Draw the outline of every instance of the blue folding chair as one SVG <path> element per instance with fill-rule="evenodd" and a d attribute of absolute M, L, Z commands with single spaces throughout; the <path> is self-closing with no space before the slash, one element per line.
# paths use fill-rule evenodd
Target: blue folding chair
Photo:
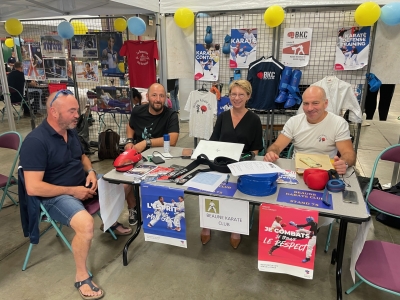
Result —
<path fill-rule="evenodd" d="M 18 181 L 13 175 L 18 158 L 22 141 L 21 135 L 17 132 L 13 131 L 9 131 L 2 134 L 0 134 L 0 148 L 6 148 L 11 149 L 16 151 L 11 168 L 10 172 L 9 172 L 8 176 L 0 174 L 0 189 L 4 192 L 0 201 L 0 209 L 1 211 L 6 196 L 6 194 L 17 207 L 18 204 L 13 198 L 10 194 L 9 188 L 14 185 L 18 185 Z"/>
<path fill-rule="evenodd" d="M 72 247 L 62 232 L 62 224 L 57 225 L 57 220 L 52 219 L 38 197 L 28 195 L 26 191 L 23 171 L 22 167 L 19 167 L 18 172 L 18 190 L 20 202 L 20 210 L 22 227 L 23 227 L 24 236 L 30 238 L 30 244 L 23 265 L 22 270 L 25 271 L 30 257 L 33 245 L 38 244 L 39 242 L 39 238 L 46 233 L 49 229 L 54 228 L 58 235 L 72 252 Z M 101 219 L 99 203 L 98 199 L 91 200 L 85 201 L 84 200 L 85 208 L 91 215 L 97 214 Z M 39 230 L 39 224 L 42 222 L 51 223 L 41 234 Z M 107 229 L 116 241 L 117 238 L 112 229 Z M 90 271 L 89 274 L 91 276 Z"/>

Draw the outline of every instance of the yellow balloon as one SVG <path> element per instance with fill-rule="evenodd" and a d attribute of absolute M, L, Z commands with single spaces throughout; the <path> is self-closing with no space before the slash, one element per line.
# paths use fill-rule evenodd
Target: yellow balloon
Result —
<path fill-rule="evenodd" d="M 5 22 L 5 29 L 7 32 L 9 34 L 13 36 L 17 36 L 21 34 L 23 30 L 23 26 L 21 22 L 17 19 L 13 18 L 9 19 Z"/>
<path fill-rule="evenodd" d="M 82 35 L 87 33 L 88 32 L 88 28 L 87 28 L 86 24 L 81 21 L 77 20 L 73 20 L 72 22 L 71 20 L 71 25 L 73 26 L 74 30 L 74 34 L 77 35 Z"/>
<path fill-rule="evenodd" d="M 119 62 L 121 63 L 118 63 L 118 69 L 121 71 L 119 72 L 125 73 L 125 64 L 123 62 Z"/>
<path fill-rule="evenodd" d="M 122 32 L 126 30 L 127 26 L 127 21 L 123 18 L 118 18 L 114 20 L 114 27 L 116 31 Z"/>
<path fill-rule="evenodd" d="M 14 47 L 14 43 L 13 39 L 9 38 L 8 37 L 5 41 L 5 45 L 9 48 L 10 48 Z"/>
<path fill-rule="evenodd" d="M 280 25 L 283 22 L 284 18 L 284 11 L 282 7 L 278 5 L 272 5 L 265 11 L 264 16 L 264 20 L 266 24 L 270 27 L 276 27 Z"/>
<path fill-rule="evenodd" d="M 180 8 L 175 12 L 174 16 L 174 20 L 177 25 L 182 28 L 186 28 L 193 24 L 194 20 L 194 15 L 193 11 L 187 8 Z"/>
<path fill-rule="evenodd" d="M 380 6 L 374 2 L 366 2 L 360 5 L 359 5 L 355 12 L 355 13 L 354 17 L 357 24 L 361 26 L 370 26 L 374 24 L 379 18 L 381 13 Z"/>

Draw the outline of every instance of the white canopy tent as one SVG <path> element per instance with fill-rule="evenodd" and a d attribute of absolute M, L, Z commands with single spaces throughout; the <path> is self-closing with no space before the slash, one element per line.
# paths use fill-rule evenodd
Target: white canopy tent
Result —
<path fill-rule="evenodd" d="M 241 0 L 242 1 L 222 0 L 217 1 L 209 0 L 202 1 L 194 0 L 160 0 L 160 13 L 174 13 L 179 8 L 186 7 L 195 12 L 216 11 L 235 11 L 254 9 L 266 8 L 272 5 L 279 5 L 283 7 L 294 6 L 319 6 L 333 5 L 337 6 L 344 5 L 357 5 L 366 2 L 361 0 L 344 0 L 334 1 L 336 0 L 326 1 L 323 0 L 319 1 L 295 0 L 272 0 L 263 1 Z M 395 0 L 375 0 L 376 3 L 383 5 L 391 2 L 395 2 Z"/>

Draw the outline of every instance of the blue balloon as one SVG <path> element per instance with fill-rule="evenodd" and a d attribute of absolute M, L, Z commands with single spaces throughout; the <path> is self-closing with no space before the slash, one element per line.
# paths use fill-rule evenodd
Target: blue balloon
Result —
<path fill-rule="evenodd" d="M 400 24 L 400 2 L 392 2 L 394 3 L 387 4 L 381 8 L 381 12 L 380 19 L 386 24 L 390 26 Z"/>
<path fill-rule="evenodd" d="M 197 18 L 202 18 L 209 17 L 211 16 L 205 13 L 198 13 L 197 16 Z"/>
<path fill-rule="evenodd" d="M 69 22 L 65 21 L 61 22 L 57 27 L 58 35 L 64 39 L 69 39 L 73 37 L 74 35 L 74 31 L 73 27 Z"/>
<path fill-rule="evenodd" d="M 18 37 L 14 37 L 14 43 L 16 46 L 20 46 L 20 41 Z"/>
<path fill-rule="evenodd" d="M 128 25 L 128 28 L 131 33 L 137 36 L 139 36 L 143 34 L 146 30 L 146 25 L 144 21 L 141 18 L 137 17 L 132 17 L 127 20 Z"/>

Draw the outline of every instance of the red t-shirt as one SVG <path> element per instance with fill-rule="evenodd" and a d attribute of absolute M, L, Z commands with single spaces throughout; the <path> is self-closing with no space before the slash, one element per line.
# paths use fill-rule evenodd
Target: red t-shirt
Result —
<path fill-rule="evenodd" d="M 129 40 L 124 42 L 124 43 L 120 50 L 120 55 L 128 57 L 129 74 L 130 84 L 131 87 L 135 87 L 148 88 L 152 84 L 156 82 L 156 65 L 154 59 L 159 59 L 157 45 L 157 41 L 153 40 L 143 41 L 137 41 Z"/>

